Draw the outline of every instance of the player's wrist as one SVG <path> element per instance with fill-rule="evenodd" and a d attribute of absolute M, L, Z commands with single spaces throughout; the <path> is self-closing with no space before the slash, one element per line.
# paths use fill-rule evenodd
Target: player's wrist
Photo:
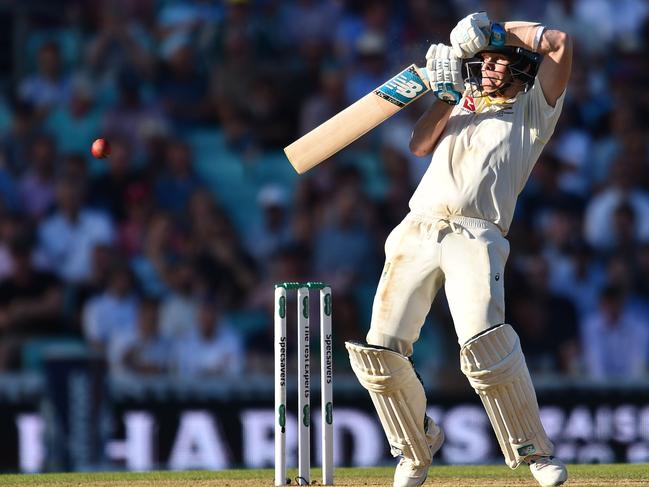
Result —
<path fill-rule="evenodd" d="M 533 52 L 539 52 L 543 35 L 546 29 L 545 26 L 537 22 L 513 21 L 509 21 L 501 24 L 506 32 L 505 44 L 509 46 L 520 47 L 524 48 Z"/>

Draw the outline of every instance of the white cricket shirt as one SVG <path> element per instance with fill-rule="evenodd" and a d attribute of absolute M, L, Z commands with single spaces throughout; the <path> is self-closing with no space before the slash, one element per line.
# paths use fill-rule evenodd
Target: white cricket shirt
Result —
<path fill-rule="evenodd" d="M 505 236 L 511 223 L 517 198 L 524 186 L 535 163 L 554 130 L 562 108 L 565 90 L 554 107 L 548 106 L 538 80 L 527 93 L 519 93 L 516 98 L 504 103 L 495 103 L 486 98 L 472 98 L 466 95 L 454 109 L 433 153 L 431 162 L 409 203 L 412 212 L 427 217 L 447 217 L 459 215 L 487 220 L 496 224 Z"/>

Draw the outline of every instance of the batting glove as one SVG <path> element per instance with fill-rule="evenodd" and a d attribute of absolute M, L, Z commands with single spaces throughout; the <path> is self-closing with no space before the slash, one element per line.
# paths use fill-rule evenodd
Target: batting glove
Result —
<path fill-rule="evenodd" d="M 488 46 L 491 34 L 491 23 L 485 11 L 475 13 L 471 14 L 460 20 L 450 34 L 450 40 L 454 55 L 460 58 L 470 58 Z"/>
<path fill-rule="evenodd" d="M 452 52 L 450 47 L 441 43 L 431 45 L 426 55 L 426 68 L 431 88 L 435 96 L 441 100 L 451 105 L 455 105 L 460 102 L 464 89 L 464 85 L 461 70 L 461 60 L 456 57 Z"/>

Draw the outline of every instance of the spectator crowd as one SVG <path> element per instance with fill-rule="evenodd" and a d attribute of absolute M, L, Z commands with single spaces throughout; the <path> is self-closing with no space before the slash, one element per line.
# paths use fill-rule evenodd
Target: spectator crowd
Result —
<path fill-rule="evenodd" d="M 512 250 L 505 279 L 508 319 L 519 332 L 530 368 L 537 373 L 602 380 L 649 379 L 649 119 L 649 93 L 649 3 L 644 0 L 400 0 L 96 0 L 41 0 L 7 12 L 14 24 L 12 72 L 4 73 L 0 101 L 0 373 L 36 370 L 48 346 L 74 343 L 104 356 L 113 374 L 161 375 L 182 378 L 236 378 L 246 373 L 272 373 L 272 284 L 283 281 L 323 280 L 333 286 L 336 372 L 348 370 L 344 339 L 362 339 L 368 327 L 372 296 L 381 271 L 384 238 L 408 211 L 408 200 L 429 161 L 408 153 L 411 126 L 433 98 L 422 99 L 308 174 L 296 177 L 281 148 L 370 91 L 413 61 L 421 65 L 430 42 L 445 42 L 459 17 L 482 8 L 497 20 L 536 20 L 572 34 L 575 45 L 573 72 L 561 120 L 520 198 L 509 236 Z M 456 368 L 457 346 L 443 292 L 433 306 L 414 354 L 425 376 Z M 92 141 L 99 136 L 109 139 L 113 151 L 108 159 L 93 159 L 89 152 Z"/>

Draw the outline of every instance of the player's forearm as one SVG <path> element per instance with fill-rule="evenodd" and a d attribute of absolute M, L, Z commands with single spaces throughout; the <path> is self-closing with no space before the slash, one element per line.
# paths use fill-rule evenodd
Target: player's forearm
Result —
<path fill-rule="evenodd" d="M 558 30 L 548 29 L 536 22 L 511 21 L 503 24 L 506 34 L 506 44 L 527 49 L 545 55 L 564 49 L 567 43 L 567 34 Z"/>
<path fill-rule="evenodd" d="M 572 61 L 572 41 L 566 33 L 558 30 L 546 29 L 539 24 L 528 22 L 506 22 L 503 26 L 506 32 L 506 44 L 525 48 L 540 53 L 543 57 L 537 76 L 547 103 L 551 106 L 555 106 L 555 104 L 566 88 L 570 77 Z"/>
<path fill-rule="evenodd" d="M 562 57 L 565 53 L 567 51 L 571 52 L 571 42 L 569 36 L 564 32 L 557 30 L 548 30 L 546 29 L 541 37 L 538 48 L 538 52 L 543 55 L 550 55 L 557 58 Z"/>
<path fill-rule="evenodd" d="M 420 157 L 430 154 L 433 150 L 447 123 L 453 107 L 447 103 L 436 101 L 425 112 L 416 123 L 412 133 L 409 147 L 413 154 Z"/>

